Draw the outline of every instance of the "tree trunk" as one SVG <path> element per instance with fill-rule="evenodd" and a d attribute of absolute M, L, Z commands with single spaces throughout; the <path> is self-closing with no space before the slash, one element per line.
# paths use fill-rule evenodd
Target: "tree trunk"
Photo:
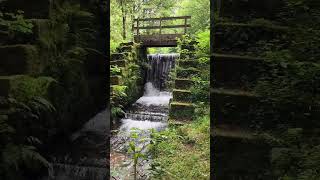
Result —
<path fill-rule="evenodd" d="M 121 0 L 121 4 L 122 18 L 122 27 L 123 25 L 122 29 L 123 33 L 122 32 L 123 40 L 127 39 L 126 38 L 126 14 L 124 6 L 125 6 L 123 0 Z"/>

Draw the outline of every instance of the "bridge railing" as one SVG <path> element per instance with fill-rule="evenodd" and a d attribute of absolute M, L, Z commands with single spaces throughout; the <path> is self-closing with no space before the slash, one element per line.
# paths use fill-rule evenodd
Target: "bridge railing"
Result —
<path fill-rule="evenodd" d="M 188 19 L 191 19 L 191 16 L 180 16 L 178 17 L 168 17 L 154 18 L 134 19 L 133 26 L 132 25 L 133 33 L 137 36 L 144 33 L 140 31 L 143 30 L 155 30 L 159 29 L 158 34 L 162 34 L 162 30 L 165 29 L 175 29 L 179 28 L 180 29 L 184 29 L 184 34 L 186 34 L 188 28 L 192 26 L 188 23 Z M 171 21 L 172 23 L 177 20 L 184 20 L 184 23 L 172 25 L 165 25 L 168 24 L 166 23 Z M 166 22 L 165 24 L 164 26 L 164 22 Z"/>

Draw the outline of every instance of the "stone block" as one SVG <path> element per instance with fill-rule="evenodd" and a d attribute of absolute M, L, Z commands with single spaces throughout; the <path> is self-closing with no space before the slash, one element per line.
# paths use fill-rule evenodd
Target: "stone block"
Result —
<path fill-rule="evenodd" d="M 122 60 L 128 60 L 132 58 L 131 55 L 131 53 L 125 52 L 121 53 L 112 53 L 111 56 L 111 61 Z"/>
<path fill-rule="evenodd" d="M 188 89 L 193 85 L 193 81 L 189 79 L 184 79 L 176 78 L 175 81 L 175 88 L 178 89 Z"/>
<path fill-rule="evenodd" d="M 8 97 L 10 92 L 10 78 L 6 76 L 0 76 L 0 96 Z"/>
<path fill-rule="evenodd" d="M 198 61 L 195 59 L 190 59 L 186 60 L 178 60 L 177 63 L 178 61 L 178 66 L 183 68 L 187 68 L 191 67 L 196 68 L 198 67 Z"/>
<path fill-rule="evenodd" d="M 26 75 L 14 75 L 10 76 L 0 76 L 0 90 L 1 94 L 0 97 L 3 93 L 3 96 L 12 97 L 20 101 L 27 101 L 34 97 L 39 96 L 47 99 L 51 99 L 53 95 L 54 97 L 53 91 L 57 85 L 57 82 L 53 78 L 44 76 L 38 77 L 33 77 Z"/>
<path fill-rule="evenodd" d="M 122 77 L 120 76 L 110 76 L 110 81 L 111 85 L 121 85 L 122 83 Z"/>
<path fill-rule="evenodd" d="M 170 104 L 170 108 L 169 113 L 170 119 L 172 119 L 180 121 L 188 121 L 192 120 L 193 114 L 194 116 L 194 112 L 195 106 L 194 108 L 193 104 L 189 103 L 175 102 L 171 102 Z"/>
<path fill-rule="evenodd" d="M 232 52 L 232 54 L 242 54 L 247 53 L 252 51 L 259 56 L 264 50 L 264 44 L 270 42 L 271 44 L 274 40 L 279 41 L 285 46 L 285 44 L 289 44 L 290 41 L 288 39 L 290 30 L 286 27 L 280 26 L 272 24 L 268 24 L 264 22 L 255 22 L 251 23 L 219 23 L 215 25 L 214 32 L 215 39 L 214 44 L 214 52 L 219 53 L 228 52 Z"/>
<path fill-rule="evenodd" d="M 0 75 L 4 75 L 23 74 L 36 74 L 40 72 L 41 68 L 41 67 L 38 55 L 38 51 L 36 47 L 31 45 L 12 45 L 8 46 L 0 46 L 0 58 L 1 56 L 0 65 Z"/>
<path fill-rule="evenodd" d="M 2 13 L 3 12 L 12 12 L 16 13 L 18 9 L 24 11 L 24 16 L 27 18 L 32 18 L 45 19 L 49 18 L 52 2 L 51 0 L 27 0 L 29 1 L 21 0 L 8 0 L 4 1 L 0 1 L 0 5 Z"/>
<path fill-rule="evenodd" d="M 258 0 L 260 1 L 254 0 L 222 0 L 221 3 L 219 16 L 232 18 L 240 20 L 248 19 L 254 17 L 254 18 L 258 18 L 275 19 L 278 12 L 279 13 L 281 9 L 281 8 L 284 4 L 285 3 L 281 0 Z"/>
<path fill-rule="evenodd" d="M 251 132 L 244 130 L 236 128 L 216 128 L 212 130 L 213 134 L 213 141 L 212 145 L 215 156 L 214 167 L 216 167 L 214 171 L 215 179 L 232 179 L 235 177 L 239 179 L 258 180 L 256 179 L 265 180 L 272 179 L 270 176 L 270 153 L 271 147 L 263 140 L 258 138 Z"/>
<path fill-rule="evenodd" d="M 177 68 L 176 74 L 177 72 L 177 78 L 190 78 L 194 76 L 198 75 L 202 72 L 196 69 L 191 67 L 191 68 L 184 69 L 182 68 Z"/>
<path fill-rule="evenodd" d="M 211 91 L 211 95 L 214 99 L 213 103 L 214 111 L 213 116 L 217 124 L 224 124 L 235 125 L 241 127 L 250 127 L 253 119 L 250 116 L 250 109 L 255 107 L 259 101 L 258 97 L 253 94 L 249 92 L 234 90 L 219 89 L 215 89 Z"/>
<path fill-rule="evenodd" d="M 173 100 L 179 102 L 192 102 L 192 96 L 191 91 L 188 90 L 174 89 L 172 93 L 173 93 Z"/>
<path fill-rule="evenodd" d="M 213 60 L 214 67 L 213 65 L 214 79 L 215 87 L 233 88 L 242 89 L 247 89 L 254 86 L 257 80 L 261 76 L 264 71 L 267 71 L 264 59 L 244 56 L 230 55 L 218 54 L 214 54 Z"/>
<path fill-rule="evenodd" d="M 110 65 L 121 67 L 125 67 L 126 65 L 126 61 L 124 60 L 115 60 L 117 61 L 112 61 L 111 60 Z"/>
<path fill-rule="evenodd" d="M 133 46 L 121 46 L 118 48 L 118 52 L 122 53 L 125 52 L 132 52 L 133 50 Z"/>

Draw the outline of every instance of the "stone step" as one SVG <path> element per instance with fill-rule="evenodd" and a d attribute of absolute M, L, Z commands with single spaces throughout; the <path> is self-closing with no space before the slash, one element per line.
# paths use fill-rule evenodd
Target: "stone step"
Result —
<path fill-rule="evenodd" d="M 191 91 L 187 90 L 177 89 L 173 89 L 172 95 L 173 93 L 173 99 L 174 101 L 183 102 L 189 103 L 192 102 L 192 95 Z"/>
<path fill-rule="evenodd" d="M 265 60 L 261 58 L 257 58 L 244 56 L 233 55 L 219 54 L 214 54 L 213 58 L 214 64 L 213 68 L 214 76 L 214 81 L 215 87 L 235 88 L 240 89 L 244 89 L 252 87 L 265 70 L 266 72 Z"/>
<path fill-rule="evenodd" d="M 0 46 L 0 55 L 1 59 L 0 64 L 0 75 L 4 75 L 23 74 L 35 74 L 40 72 L 41 68 L 39 59 L 38 55 L 38 51 L 36 47 L 32 45 L 11 45 L 7 46 Z"/>
<path fill-rule="evenodd" d="M 193 85 L 193 81 L 189 79 L 177 78 L 175 80 L 175 88 L 178 89 L 188 89 Z"/>
<path fill-rule="evenodd" d="M 27 0 L 29 1 L 21 0 L 10 0 L 6 1 L 0 1 L 0 11 L 5 12 L 11 12 L 16 13 L 18 9 L 24 11 L 24 14 L 25 18 L 37 18 L 41 19 L 45 18 L 49 18 L 50 13 L 53 2 L 50 0 Z"/>
<path fill-rule="evenodd" d="M 120 43 L 120 46 L 133 46 L 134 44 L 134 42 L 127 42 L 123 43 Z"/>
<path fill-rule="evenodd" d="M 124 60 L 115 60 L 117 61 L 112 61 L 111 60 L 110 65 L 121 67 L 125 67 L 126 65 L 126 61 Z"/>
<path fill-rule="evenodd" d="M 289 33 L 289 28 L 273 24 L 270 22 L 260 22 L 257 20 L 256 22 L 248 23 L 220 23 L 216 24 L 214 30 L 215 30 L 214 34 L 215 38 L 214 45 L 214 52 L 218 53 L 231 52 L 234 54 L 242 54 L 251 52 L 251 51 L 260 56 L 262 52 L 265 51 L 264 47 L 266 43 L 274 41 L 274 40 L 279 41 L 284 45 L 290 42 L 286 39 L 290 36 Z"/>
<path fill-rule="evenodd" d="M 282 0 L 222 0 L 220 6 L 216 5 L 217 9 L 219 9 L 219 16 L 224 17 L 226 17 L 234 19 L 241 21 L 252 18 L 253 18 L 276 19 L 277 15 L 280 11 L 282 6 L 284 4 Z"/>
<path fill-rule="evenodd" d="M 180 68 L 180 67 L 176 69 L 176 74 L 177 78 L 190 78 L 194 76 L 200 75 L 201 71 L 196 69 L 197 68 L 192 68 L 192 67 L 184 69 L 185 68 Z"/>
<path fill-rule="evenodd" d="M 10 77 L 6 76 L 0 76 L 0 96 L 7 97 L 9 96 L 10 92 Z"/>
<path fill-rule="evenodd" d="M 117 51 L 121 53 L 128 52 L 132 52 L 133 50 L 133 46 L 127 45 L 123 45 L 125 46 L 121 46 L 117 48 Z"/>
<path fill-rule="evenodd" d="M 268 170 L 270 170 L 270 157 L 271 147 L 262 139 L 258 138 L 255 133 L 239 128 L 225 126 L 213 128 L 212 132 L 213 138 L 213 143 L 211 143 L 215 157 L 214 165 L 215 169 L 213 174 L 215 174 L 215 179 L 245 179 L 252 180 L 261 179 L 265 180 L 270 179 L 267 174 Z"/>
<path fill-rule="evenodd" d="M 120 76 L 110 76 L 110 84 L 113 85 L 121 85 L 123 81 L 122 82 L 122 77 Z"/>
<path fill-rule="evenodd" d="M 214 97 L 213 106 L 214 107 L 213 116 L 216 124 L 227 124 L 236 126 L 241 127 L 250 128 L 253 124 L 253 118 L 250 113 L 257 108 L 259 101 L 259 97 L 252 93 L 244 91 L 239 90 L 221 89 L 212 89 L 211 92 L 212 97 Z"/>
<path fill-rule="evenodd" d="M 192 120 L 193 114 L 194 114 L 194 110 L 195 108 L 193 104 L 189 103 L 178 102 L 174 101 L 175 102 L 171 102 L 170 105 L 169 115 L 170 119 L 173 119 L 179 121 L 188 121 Z"/>
<path fill-rule="evenodd" d="M 187 68 L 191 67 L 196 68 L 198 67 L 198 61 L 195 59 L 188 59 L 184 60 L 178 60 L 177 63 L 178 61 L 178 66 L 183 68 Z"/>
<path fill-rule="evenodd" d="M 122 60 L 126 60 L 124 59 L 130 58 L 130 53 L 126 52 L 122 52 L 124 53 L 112 53 L 111 56 L 111 61 Z"/>
<path fill-rule="evenodd" d="M 9 76 L 0 76 L 0 96 L 5 97 L 13 97 L 17 100 L 26 100 L 35 96 L 38 96 L 43 97 L 49 100 L 54 97 L 55 97 L 55 93 L 59 93 L 58 84 L 56 80 L 50 77 L 42 76 L 37 77 L 33 77 L 28 75 L 13 75 Z"/>
<path fill-rule="evenodd" d="M 33 26 L 31 30 L 32 30 L 32 33 L 29 34 L 25 33 L 16 33 L 10 34 L 7 26 L 3 27 L 0 28 L 0 45 L 7 45 L 26 44 L 36 44 L 40 37 L 45 36 L 50 28 L 49 21 L 48 19 L 27 19 Z"/>

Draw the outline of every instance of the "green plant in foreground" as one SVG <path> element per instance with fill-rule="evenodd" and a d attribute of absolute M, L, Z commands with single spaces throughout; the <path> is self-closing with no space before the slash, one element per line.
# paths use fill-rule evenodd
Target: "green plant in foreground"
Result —
<path fill-rule="evenodd" d="M 137 145 L 144 143 L 147 139 L 140 136 L 139 137 L 139 132 L 141 133 L 142 131 L 138 129 L 132 128 L 130 134 L 131 141 L 129 142 L 129 146 L 128 153 L 132 155 L 133 164 L 134 168 L 134 180 L 138 179 L 137 178 L 138 171 L 137 168 L 139 159 L 144 158 L 146 158 L 146 154 L 143 153 L 144 147 L 145 146 L 140 147 Z"/>

